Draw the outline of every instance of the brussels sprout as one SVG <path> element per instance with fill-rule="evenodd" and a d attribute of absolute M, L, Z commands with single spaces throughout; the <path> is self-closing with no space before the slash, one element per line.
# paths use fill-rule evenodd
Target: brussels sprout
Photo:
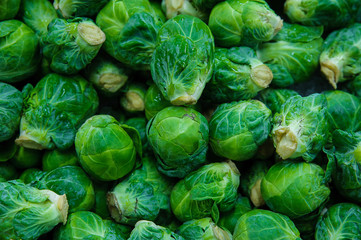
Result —
<path fill-rule="evenodd" d="M 345 27 L 356 20 L 357 15 L 357 11 L 361 8 L 361 2 L 358 0 L 349 0 L 345 1 L 341 0 L 286 0 L 284 10 L 287 16 L 294 22 L 301 23 L 302 25 L 315 26 L 324 26 L 328 29 L 334 29 L 341 28 Z"/>
<path fill-rule="evenodd" d="M 20 11 L 22 20 L 41 38 L 47 34 L 48 30 L 48 26 L 52 20 L 58 17 L 56 11 L 49 0 L 22 0 L 21 10 Z"/>
<path fill-rule="evenodd" d="M 130 83 L 127 90 L 124 93 L 120 100 L 120 105 L 128 112 L 140 112 L 144 111 L 145 107 L 145 99 L 146 87 L 144 84 L 138 83 Z"/>
<path fill-rule="evenodd" d="M 144 102 L 145 100 L 145 114 L 147 119 L 149 120 L 153 117 L 160 111 L 165 108 L 169 106 L 172 106 L 172 104 L 164 98 L 161 92 L 155 84 L 152 84 L 148 89 L 146 92 Z"/>
<path fill-rule="evenodd" d="M 8 19 L 11 19 L 15 17 L 18 11 L 20 6 L 21 0 L 14 0 L 8 1 L 10 0 L 0 0 L 0 21 Z"/>
<path fill-rule="evenodd" d="M 314 160 L 317 155 L 325 144 L 328 138 L 329 132 L 329 126 L 326 113 L 327 102 L 325 96 L 320 94 L 313 94 L 307 97 L 295 96 L 290 98 L 282 105 L 281 112 L 274 114 L 272 134 L 274 145 L 278 154 L 284 159 L 301 157 L 307 162 Z"/>
<path fill-rule="evenodd" d="M 360 123 L 361 115 L 361 100 L 353 95 L 345 92 L 335 90 L 337 91 L 328 91 L 324 93 L 327 100 L 327 110 L 326 112 L 328 116 L 331 131 L 337 129 L 348 131 L 357 131 L 361 130 L 361 121 Z"/>
<path fill-rule="evenodd" d="M 20 180 L 26 184 L 30 184 L 35 183 L 41 179 L 41 178 L 47 173 L 36 168 L 28 168 L 19 176 L 19 180 Z"/>
<path fill-rule="evenodd" d="M 104 182 L 99 183 L 95 182 L 93 182 L 94 191 L 95 195 L 95 199 L 93 211 L 95 213 L 101 217 L 105 219 L 106 218 L 110 218 L 110 213 L 108 208 L 107 201 L 105 201 L 107 198 L 107 194 L 110 189 L 108 184 Z"/>
<path fill-rule="evenodd" d="M 17 130 L 19 126 L 20 120 L 20 116 L 22 108 L 23 102 L 23 98 L 21 92 L 14 87 L 9 84 L 4 83 L 0 82 L 0 142 L 8 140 L 14 135 Z"/>
<path fill-rule="evenodd" d="M 271 128 L 271 119 L 272 113 L 262 102 L 255 100 L 246 100 L 248 101 L 243 101 L 221 104 L 216 110 L 213 115 L 209 124 L 210 128 L 210 144 L 215 154 L 236 161 L 242 161 L 250 159 L 255 155 L 259 146 L 266 141 Z"/>
<path fill-rule="evenodd" d="M 134 168 L 136 157 L 136 144 L 140 144 L 140 138 L 138 133 L 138 139 L 133 139 L 137 142 L 133 142 L 131 136 L 127 132 L 127 126 L 122 126 L 112 117 L 108 115 L 95 115 L 87 120 L 80 128 L 76 134 L 75 143 L 76 151 L 81 165 L 88 174 L 97 179 L 103 181 L 111 181 L 119 179 L 129 173 Z"/>
<path fill-rule="evenodd" d="M 169 19 L 181 14 L 194 16 L 199 18 L 207 22 L 210 12 L 214 6 L 218 3 L 222 1 L 223 0 L 198 0 L 194 1 L 190 0 L 162 0 L 162 7 L 168 19 Z"/>
<path fill-rule="evenodd" d="M 106 95 L 110 95 L 111 96 L 119 92 L 127 81 L 128 81 L 129 71 L 118 62 L 107 56 L 100 55 L 95 58 L 85 69 L 85 75 L 89 81 L 93 83 L 96 88 Z"/>
<path fill-rule="evenodd" d="M 337 87 L 337 83 L 342 82 L 353 79 L 361 74 L 361 63 L 359 60 L 361 56 L 361 23 L 356 23 L 344 29 L 335 31 L 328 35 L 324 43 L 322 52 L 320 58 L 321 71 L 330 83 L 336 90 Z"/>
<path fill-rule="evenodd" d="M 108 220 L 104 220 L 96 214 L 88 211 L 80 211 L 70 214 L 67 224 L 65 226 L 61 226 L 55 234 L 54 240 L 74 240 L 78 239 L 115 240 L 126 240 L 128 236 L 127 232 L 127 228 L 123 226 L 112 222 Z"/>
<path fill-rule="evenodd" d="M 271 40 L 281 29 L 283 25 L 283 22 L 279 16 L 277 16 L 264 0 L 227 0 L 214 7 L 209 18 L 209 26 L 215 38 L 216 44 L 223 47 L 244 46 L 255 47 L 262 42 Z"/>
<path fill-rule="evenodd" d="M 49 190 L 40 190 L 24 184 L 19 181 L 13 180 L 15 181 L 0 182 L 0 190 L 1 194 L 0 203 L 0 216 L 1 226 L 0 224 L 1 239 L 22 239 L 27 240 L 36 239 L 43 234 L 51 231 L 54 227 L 60 223 L 65 224 L 67 220 L 68 206 L 65 195 L 59 195 Z"/>
<path fill-rule="evenodd" d="M 135 171 L 128 177 L 117 185 L 115 187 L 107 196 L 108 204 L 111 216 L 118 222 L 130 225 L 135 225 L 138 220 L 149 220 L 154 221 L 162 211 L 170 214 L 170 210 L 169 199 L 172 186 L 170 180 L 161 175 L 157 170 L 154 160 L 150 158 L 143 158 L 142 160 L 143 166 Z"/>
<path fill-rule="evenodd" d="M 188 240 L 201 240 L 205 239 L 224 240 L 230 240 L 232 239 L 232 235 L 230 232 L 219 227 L 213 222 L 211 218 L 201 218 L 203 219 L 191 220 L 186 222 L 181 225 L 177 231 L 178 234 L 184 238 Z"/>
<path fill-rule="evenodd" d="M 56 147 L 60 149 L 65 149 L 70 147 L 73 143 L 76 129 L 90 116 L 96 112 L 98 105 L 98 97 L 96 92 L 92 86 L 86 80 L 79 76 L 67 77 L 56 74 L 49 74 L 40 80 L 35 87 L 29 93 L 24 102 L 24 113 L 21 119 L 20 128 L 20 136 L 16 141 L 17 144 L 28 148 L 39 149 L 52 149 Z"/>
<path fill-rule="evenodd" d="M 61 15 L 65 18 L 80 17 L 91 17 L 97 14 L 108 1 L 109 0 L 54 0 L 53 4 L 55 9 L 59 11 Z"/>
<path fill-rule="evenodd" d="M 270 239 L 277 240 L 285 239 L 290 240 L 301 240 L 299 232 L 292 221 L 288 217 L 281 214 L 276 213 L 266 210 L 256 209 L 246 213 L 242 215 L 237 223 L 233 236 L 233 240 L 251 240 L 255 239 L 262 240 L 266 240 Z"/>
<path fill-rule="evenodd" d="M 17 151 L 16 152 L 11 161 L 11 162 L 15 167 L 23 169 L 34 167 L 38 165 L 39 165 L 40 162 L 42 157 L 43 152 L 38 150 L 29 149 L 22 147 L 18 147 Z"/>
<path fill-rule="evenodd" d="M 0 81 L 12 83 L 20 81 L 32 75 L 36 72 L 40 58 L 39 54 L 38 39 L 35 33 L 25 24 L 17 20 L 9 20 L 0 22 Z"/>
<path fill-rule="evenodd" d="M 150 221 L 142 220 L 138 222 L 137 222 L 134 229 L 132 231 L 130 236 L 127 240 L 135 240 L 152 239 L 157 240 L 155 239 L 170 240 L 184 240 L 184 238 L 173 232 L 165 227 L 159 226 Z"/>
<path fill-rule="evenodd" d="M 330 189 L 325 184 L 325 173 L 321 167 L 315 164 L 302 162 L 287 161 L 283 161 L 271 167 L 261 182 L 261 193 L 268 207 L 272 210 L 286 215 L 292 218 L 303 216 L 312 212 L 318 208 L 327 199 L 330 194 Z"/>
<path fill-rule="evenodd" d="M 0 182 L 3 182 L 15 179 L 17 178 L 18 174 L 14 166 L 8 163 L 0 163 Z"/>
<path fill-rule="evenodd" d="M 315 240 L 342 239 L 358 239 L 361 235 L 361 209 L 358 205 L 347 203 L 341 203 L 332 206 L 322 215 L 317 223 L 316 229 Z"/>
<path fill-rule="evenodd" d="M 282 105 L 291 97 L 299 95 L 296 91 L 289 89 L 273 89 L 269 88 L 264 90 L 260 92 L 259 97 L 262 102 L 272 111 L 272 113 L 280 112 L 282 108 Z"/>
<path fill-rule="evenodd" d="M 213 103 L 222 103 L 234 101 L 251 99 L 256 96 L 258 92 L 265 88 L 267 88 L 271 81 L 272 81 L 273 75 L 270 69 L 257 58 L 256 53 L 253 49 L 246 47 L 236 47 L 231 49 L 217 48 L 215 52 L 215 64 L 214 73 L 212 79 L 206 86 L 204 93 L 205 99 Z"/>
<path fill-rule="evenodd" d="M 43 51 L 43 55 L 49 62 L 51 70 L 58 73 L 65 74 L 75 74 L 86 67 L 95 57 L 100 49 L 105 39 L 105 34 L 95 24 L 91 19 L 85 18 L 76 18 L 68 20 L 57 18 L 49 23 L 47 35 L 42 38 L 44 44 Z"/>
<path fill-rule="evenodd" d="M 238 220 L 241 216 L 247 212 L 251 211 L 252 209 L 251 203 L 247 197 L 243 197 L 239 194 L 238 193 L 238 197 L 235 203 L 235 207 L 232 210 L 222 213 L 221 214 L 219 222 L 219 226 L 233 233 Z"/>
<path fill-rule="evenodd" d="M 332 151 L 326 151 L 329 161 L 330 161 L 329 166 L 334 166 L 329 169 L 332 171 L 332 176 L 333 182 L 337 189 L 340 194 L 348 199 L 356 202 L 361 203 L 361 132 L 346 132 L 341 130 L 337 130 L 333 132 L 332 139 L 332 143 L 335 149 Z"/>
<path fill-rule="evenodd" d="M 158 44 L 152 58 L 151 65 L 151 71 L 153 79 L 166 100 L 170 101 L 174 105 L 195 105 L 202 93 L 206 83 L 211 79 L 213 71 L 214 61 L 214 55 L 215 49 L 213 36 L 209 28 L 204 22 L 197 18 L 185 15 L 180 15 L 166 22 L 159 31 L 158 36 Z"/>
<path fill-rule="evenodd" d="M 174 214 L 180 221 L 188 221 L 194 219 L 198 219 L 211 216 L 215 223 L 217 223 L 219 219 L 219 211 L 223 212 L 231 210 L 234 206 L 237 198 L 237 191 L 240 181 L 240 174 L 237 168 L 233 162 L 229 161 L 228 162 L 212 163 L 204 166 L 188 175 L 177 183 L 174 187 L 171 193 L 171 207 Z"/>
<path fill-rule="evenodd" d="M 164 174 L 171 177 L 177 177 L 182 178 L 195 169 L 206 163 L 206 155 L 208 148 L 209 132 L 208 123 L 204 116 L 192 108 L 180 107 L 167 107 L 156 114 L 147 124 L 147 138 L 156 156 L 158 164 L 158 169 Z"/>
<path fill-rule="evenodd" d="M 312 74 L 317 69 L 319 57 L 321 53 L 323 41 L 321 37 L 323 31 L 323 27 L 308 27 L 295 24 L 291 24 L 285 23 L 281 31 L 275 36 L 271 42 L 261 44 L 257 52 L 259 59 L 267 65 L 273 71 L 273 76 L 272 85 L 280 87 L 286 87 L 296 83 L 307 81 Z"/>
<path fill-rule="evenodd" d="M 266 161 L 254 161 L 250 167 L 249 167 L 245 169 L 248 169 L 241 173 L 241 181 L 240 183 L 242 191 L 245 195 L 249 197 L 254 206 L 258 208 L 266 204 L 262 196 L 261 191 L 261 184 L 262 180 L 266 174 L 270 166 L 270 163 Z"/>
<path fill-rule="evenodd" d="M 98 13 L 96 21 L 97 25 L 103 30 L 106 36 L 106 40 L 104 44 L 104 48 L 106 52 L 121 62 L 127 64 L 134 69 L 148 70 L 149 66 L 156 44 L 157 34 L 162 24 L 164 16 L 158 15 L 160 12 L 153 9 L 148 0 L 112 0 Z"/>
<path fill-rule="evenodd" d="M 67 166 L 77 166 L 78 164 L 78 158 L 74 149 L 70 149 L 65 151 L 61 151 L 61 150 L 56 149 L 54 150 L 45 152 L 42 159 L 42 169 L 45 171 L 50 171 L 60 167 Z"/>
<path fill-rule="evenodd" d="M 98 97 L 96 92 L 89 82 L 79 76 L 67 77 L 56 74 L 49 74 L 40 80 L 33 90 L 31 90 L 24 102 L 25 108 L 20 124 L 20 137 L 16 139 L 16 143 L 27 148 L 40 149 L 52 149 L 56 147 L 60 149 L 64 149 L 68 148 L 73 144 L 76 130 L 86 119 L 94 114 L 98 107 Z"/>
<path fill-rule="evenodd" d="M 94 202 L 94 191 L 93 186 L 91 181 L 85 173 L 80 167 L 76 166 L 63 166 L 65 167 L 60 167 L 53 170 L 44 175 L 34 186 L 40 189 L 47 189 L 53 191 L 58 194 L 66 194 L 69 206 L 69 213 L 78 211 L 89 210 L 93 208 Z"/>

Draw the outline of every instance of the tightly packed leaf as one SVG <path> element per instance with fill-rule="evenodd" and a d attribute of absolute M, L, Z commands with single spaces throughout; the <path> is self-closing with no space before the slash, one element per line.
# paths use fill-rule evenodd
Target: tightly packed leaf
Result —
<path fill-rule="evenodd" d="M 210 126 L 210 144 L 216 155 L 237 161 L 242 161 L 251 159 L 256 153 L 259 146 L 266 141 L 271 127 L 271 112 L 262 102 L 255 100 L 249 100 L 222 104 L 219 106 L 213 114 L 209 124 Z"/>
<path fill-rule="evenodd" d="M 281 157 L 283 159 L 302 157 L 307 162 L 312 161 L 322 149 L 327 141 L 329 134 L 329 125 L 326 113 L 327 102 L 325 96 L 320 94 L 313 94 L 307 97 L 295 96 L 290 98 L 282 105 L 282 109 L 274 115 L 272 134 L 274 144 L 277 152 Z"/>
<path fill-rule="evenodd" d="M 234 206 L 237 196 L 237 190 L 240 182 L 239 178 L 240 174 L 234 163 L 229 161 L 229 162 L 214 163 L 206 165 L 188 175 L 177 183 L 174 187 L 171 194 L 171 207 L 174 214 L 180 221 L 188 221 L 194 219 L 198 219 L 211 216 L 215 223 L 218 222 L 220 212 L 231 210 Z"/>
<path fill-rule="evenodd" d="M 361 52 L 361 23 L 356 23 L 348 27 L 334 31 L 326 38 L 320 58 L 321 71 L 332 86 L 336 89 L 338 83 L 346 81 L 353 79 L 361 74 L 361 64 L 360 60 Z"/>
<path fill-rule="evenodd" d="M 85 171 L 93 177 L 102 181 L 110 181 L 119 179 L 129 173 L 134 167 L 136 159 L 136 153 L 142 150 L 137 149 L 141 147 L 140 138 L 138 132 L 136 132 L 135 136 L 131 133 L 136 130 L 125 125 L 121 126 L 114 118 L 108 115 L 95 115 L 87 120 L 80 128 L 76 134 L 75 143 L 75 148 L 81 164 Z"/>
<path fill-rule="evenodd" d="M 23 23 L 17 20 L 9 20 L 0 22 L 0 81 L 11 83 L 21 81 L 32 75 L 37 71 L 39 62 L 39 46 L 37 37 L 33 30 Z"/>
<path fill-rule="evenodd" d="M 272 85 L 279 87 L 287 87 L 293 84 L 307 81 L 317 68 L 318 66 L 318 60 L 322 49 L 323 39 L 321 38 L 323 31 L 323 27 L 308 27 L 296 24 L 291 24 L 285 23 L 282 29 L 272 40 L 272 41 L 261 44 L 257 51 L 259 59 L 263 62 L 272 70 L 273 76 Z"/>
<path fill-rule="evenodd" d="M 68 20 L 57 18 L 52 20 L 48 26 L 48 30 L 47 35 L 42 38 L 44 46 L 43 50 L 43 54 L 49 63 L 51 70 L 61 74 L 75 74 L 86 67 L 95 57 L 100 49 L 105 40 L 105 35 L 101 30 L 91 19 L 85 18 L 76 18 Z"/>
<path fill-rule="evenodd" d="M 222 103 L 240 100 L 245 100 L 253 98 L 257 95 L 258 92 L 268 87 L 272 80 L 273 75 L 271 70 L 257 58 L 256 53 L 253 49 L 246 47 L 236 47 L 228 49 L 222 48 L 217 48 L 215 52 L 215 64 L 213 76 L 210 82 L 206 86 L 204 94 L 204 100 L 208 102 L 218 103 Z"/>
<path fill-rule="evenodd" d="M 269 41 L 279 32 L 283 25 L 283 22 L 279 16 L 277 16 L 264 0 L 227 0 L 214 7 L 209 18 L 209 26 L 215 38 L 217 45 L 224 47 L 244 46 L 255 47 L 260 43 L 264 41 Z"/>
<path fill-rule="evenodd" d="M 171 177 L 177 177 L 182 178 L 205 163 L 206 161 L 206 155 L 208 148 L 209 134 L 208 123 L 205 117 L 195 110 L 191 108 L 172 106 L 174 107 L 167 107 L 159 112 L 148 122 L 146 134 L 149 142 L 156 156 L 158 164 L 158 169 L 164 174 Z"/>
<path fill-rule="evenodd" d="M 39 190 L 29 186 L 19 181 L 10 181 L 8 182 L 0 182 L 0 190 L 1 194 L 0 203 L 0 220 L 2 224 L 0 226 L 0 239 L 14 239 L 18 240 L 22 239 L 26 240 L 35 239 L 52 230 L 57 225 L 61 223 L 65 224 L 67 220 L 68 208 L 67 200 L 65 195 L 60 195 L 48 190 Z"/>
<path fill-rule="evenodd" d="M 128 65 L 133 69 L 138 69 L 145 70 L 149 69 L 149 65 L 157 42 L 157 34 L 163 23 L 164 18 L 163 14 L 158 11 L 152 6 L 148 0 L 111 0 L 98 14 L 96 20 L 97 25 L 103 30 L 106 36 L 106 40 L 104 44 L 104 48 L 107 53 L 119 61 Z"/>
<path fill-rule="evenodd" d="M 152 58 L 151 65 L 151 71 L 153 80 L 163 95 L 165 99 L 170 101 L 174 105 L 192 105 L 196 103 L 200 97 L 207 82 L 211 79 L 214 65 L 214 56 L 215 48 L 213 36 L 208 26 L 198 18 L 185 15 L 180 15 L 166 22 L 159 31 L 157 39 L 157 46 Z"/>
<path fill-rule="evenodd" d="M 96 92 L 89 82 L 79 76 L 67 77 L 52 73 L 46 76 L 39 81 L 35 87 L 27 85 L 29 90 L 24 101 L 24 112 L 21 119 L 20 128 L 20 136 L 17 138 L 16 143 L 27 148 L 38 149 L 52 149 L 56 147 L 60 149 L 65 149 L 70 147 L 74 142 L 76 130 L 86 119 L 94 114 L 97 110 L 99 102 L 98 97 Z"/>

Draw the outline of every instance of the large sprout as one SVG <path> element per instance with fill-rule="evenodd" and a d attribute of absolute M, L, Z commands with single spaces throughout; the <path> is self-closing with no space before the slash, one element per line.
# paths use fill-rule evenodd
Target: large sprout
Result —
<path fill-rule="evenodd" d="M 75 146 L 81 165 L 85 170 L 89 174 L 96 179 L 104 181 L 111 181 L 119 179 L 129 173 L 134 168 L 136 157 L 136 153 L 141 151 L 141 143 L 139 134 L 135 129 L 125 125 L 121 125 L 112 117 L 108 115 L 95 115 L 87 120 L 79 129 L 76 135 L 75 142 Z"/>
<path fill-rule="evenodd" d="M 17 20 L 9 20 L 0 22 L 0 81 L 11 83 L 21 81 L 34 74 L 37 70 L 40 57 L 39 54 L 38 39 L 33 30 L 23 23 Z"/>
<path fill-rule="evenodd" d="M 323 50 L 320 56 L 321 71 L 330 83 L 336 90 L 337 84 L 345 81 L 352 80 L 361 74 L 361 62 L 358 60 L 361 56 L 361 23 L 357 23 L 339 30 L 335 31 L 328 35 L 324 43 Z"/>
<path fill-rule="evenodd" d="M 284 103 L 279 113 L 275 113 L 273 121 L 274 123 L 272 131 L 273 142 L 277 152 L 281 157 L 283 159 L 303 157 L 302 158 L 307 161 L 313 161 L 327 141 L 329 133 L 329 128 L 328 119 L 326 114 L 327 108 L 327 102 L 325 96 L 321 94 L 313 94 L 307 97 L 295 96 L 290 98 Z"/>
<path fill-rule="evenodd" d="M 147 138 L 156 156 L 158 163 L 158 167 L 161 172 L 171 177 L 183 177 L 206 162 L 206 155 L 208 148 L 209 132 L 207 119 L 202 114 L 191 108 L 172 106 L 174 107 L 167 107 L 156 114 L 147 124 Z"/>
<path fill-rule="evenodd" d="M 286 14 L 291 20 L 293 22 L 299 23 L 303 25 L 314 26 L 324 26 L 328 29 L 332 29 L 343 28 L 357 20 L 357 13 L 361 7 L 361 2 L 358 0 L 346 0 L 348 1 L 340 0 L 287 0 L 285 3 L 284 10 Z"/>
<path fill-rule="evenodd" d="M 340 203 L 335 205 L 334 205 L 324 211 L 318 221 L 316 227 L 315 239 L 318 240 L 341 239 L 358 239 L 361 235 L 361 209 L 358 205 L 349 203 Z"/>
<path fill-rule="evenodd" d="M 288 216 L 291 218 L 301 217 L 314 211 L 324 203 L 330 194 L 330 190 L 325 183 L 326 179 L 324 170 L 318 165 L 311 163 L 288 161 L 283 161 L 276 164 L 271 167 L 261 182 L 261 191 L 263 198 L 270 209 Z"/>
<path fill-rule="evenodd" d="M 52 20 L 58 17 L 56 11 L 49 0 L 23 0 L 21 5 L 21 9 L 20 11 L 22 20 L 41 38 L 48 33 L 48 26 Z"/>
<path fill-rule="evenodd" d="M 322 49 L 323 39 L 321 38 L 323 31 L 323 27 L 309 27 L 296 24 L 291 24 L 285 23 L 282 29 L 272 40 L 272 41 L 261 44 L 257 51 L 258 56 L 262 62 L 263 62 L 272 70 L 273 76 L 272 85 L 280 87 L 286 87 L 296 83 L 307 81 L 317 68 L 318 67 L 319 57 Z"/>
<path fill-rule="evenodd" d="M 216 44 L 223 47 L 244 46 L 255 47 L 260 43 L 264 41 L 270 41 L 281 29 L 283 25 L 283 22 L 279 16 L 277 16 L 264 0 L 227 0 L 214 7 L 209 18 L 209 26 L 215 38 Z"/>
<path fill-rule="evenodd" d="M 84 171 L 80 167 L 76 166 L 63 166 L 65 167 L 60 167 L 46 173 L 43 173 L 39 180 L 31 184 L 39 189 L 47 189 L 52 191 L 60 195 L 64 193 L 67 197 L 69 207 L 69 213 L 78 211 L 91 210 L 94 204 L 94 189 L 91 181 Z"/>
<path fill-rule="evenodd" d="M 20 121 L 20 116 L 22 108 L 23 102 L 23 97 L 20 91 L 15 88 L 9 84 L 3 83 L 0 82 L 0 142 L 8 140 L 13 136 L 18 129 Z"/>
<path fill-rule="evenodd" d="M 153 8 L 148 0 L 111 0 L 98 14 L 96 20 L 97 25 L 103 30 L 106 36 L 106 40 L 104 44 L 104 48 L 107 53 L 115 58 L 119 61 L 129 65 L 131 68 L 135 69 L 148 70 L 151 59 L 156 45 L 158 32 L 163 23 L 163 17 L 162 13 Z"/>
<path fill-rule="evenodd" d="M 332 176 L 333 182 L 337 189 L 340 194 L 348 199 L 356 202 L 361 203 L 361 132 L 348 132 L 340 130 L 335 130 L 332 136 L 332 142 L 334 149 L 326 151 L 330 162 L 329 165 L 332 172 Z"/>
<path fill-rule="evenodd" d="M 107 198 L 109 210 L 112 217 L 118 222 L 130 225 L 135 225 L 140 220 L 148 220 L 157 222 L 158 219 L 161 214 L 165 214 L 170 215 L 171 211 L 169 201 L 172 186 L 173 186 L 172 182 L 167 178 L 159 173 L 156 167 L 154 159 L 150 158 L 142 158 L 142 167 L 134 171 L 131 175 L 115 186 L 113 190 L 108 193 Z"/>
<path fill-rule="evenodd" d="M 299 232 L 292 221 L 288 217 L 281 214 L 276 213 L 266 210 L 256 209 L 251 211 L 250 211 L 241 216 L 237 223 L 233 236 L 233 240 L 251 240 L 255 239 L 262 240 L 270 240 L 268 239 L 279 240 L 283 239 L 292 240 L 301 240 Z"/>
<path fill-rule="evenodd" d="M 230 162 L 212 163 L 204 166 L 188 175 L 177 183 L 174 187 L 171 194 L 171 207 L 174 214 L 180 221 L 188 221 L 194 219 L 198 219 L 211 216 L 215 223 L 218 222 L 220 212 L 229 211 L 234 207 L 237 196 L 237 191 L 240 181 L 240 174 L 234 163 L 229 161 Z"/>
<path fill-rule="evenodd" d="M 1 239 L 18 239 L 29 240 L 36 239 L 42 235 L 52 230 L 57 225 L 61 223 L 65 224 L 67 220 L 68 208 L 67 200 L 65 195 L 59 195 L 49 190 L 39 190 L 14 179 L 13 181 L 4 182 L 0 182 L 0 190 L 1 194 L 0 203 L 0 216 L 1 226 L 0 224 Z"/>
<path fill-rule="evenodd" d="M 218 155 L 236 161 L 242 161 L 250 159 L 255 155 L 259 146 L 266 141 L 271 128 L 271 112 L 262 102 L 255 100 L 248 100 L 246 101 L 242 101 L 229 103 L 225 103 L 219 106 L 213 114 L 209 124 L 210 124 L 210 144 L 214 152 Z"/>
<path fill-rule="evenodd" d="M 257 58 L 256 52 L 252 49 L 248 47 L 235 47 L 230 49 L 221 48 L 217 48 L 215 52 L 215 64 L 213 76 L 210 82 L 206 86 L 204 93 L 204 100 L 213 103 L 222 103 L 234 101 L 251 99 L 256 96 L 258 92 L 268 87 L 274 77 L 271 70 Z"/>
<path fill-rule="evenodd" d="M 174 105 L 189 105 L 196 104 L 201 95 L 206 84 L 212 77 L 214 62 L 214 55 L 215 47 L 212 33 L 207 25 L 198 18 L 185 15 L 180 15 L 167 21 L 158 32 L 158 43 L 151 62 L 151 71 L 154 82 L 162 93 L 164 97 Z"/>
<path fill-rule="evenodd" d="M 55 148 L 64 149 L 68 148 L 73 144 L 76 130 L 85 120 L 96 112 L 99 102 L 97 94 L 92 85 L 83 78 L 79 76 L 66 77 L 56 74 L 50 74 L 42 78 L 33 89 L 30 85 L 26 86 L 30 89 L 24 101 L 24 112 L 21 119 L 20 126 L 20 136 L 17 138 L 16 143 L 27 148 L 40 149 L 51 149 Z"/>
<path fill-rule="evenodd" d="M 330 132 L 336 129 L 340 129 L 346 131 L 361 131 L 361 100 L 355 96 L 351 94 L 341 91 L 335 90 L 333 91 L 328 91 L 324 93 L 327 101 L 327 110 L 326 112 L 328 116 L 330 127 Z"/>
<path fill-rule="evenodd" d="M 52 71 L 63 74 L 75 74 L 86 67 L 95 57 L 100 49 L 106 38 L 104 33 L 101 30 L 91 19 L 85 18 L 76 18 L 68 20 L 57 18 L 49 22 L 47 34 L 42 38 L 44 46 L 43 49 L 43 54 L 49 64 Z"/>

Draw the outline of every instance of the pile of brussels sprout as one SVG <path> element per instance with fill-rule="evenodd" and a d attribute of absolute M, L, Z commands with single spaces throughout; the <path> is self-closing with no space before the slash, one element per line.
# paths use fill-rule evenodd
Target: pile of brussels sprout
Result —
<path fill-rule="evenodd" d="M 0 240 L 32 240 L 36 239 L 175 240 L 340 240 L 361 239 L 361 0 L 23 0 L 0 0 Z"/>

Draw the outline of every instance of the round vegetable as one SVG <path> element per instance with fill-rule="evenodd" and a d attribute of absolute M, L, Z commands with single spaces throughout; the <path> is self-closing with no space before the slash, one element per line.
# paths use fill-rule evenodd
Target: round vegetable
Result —
<path fill-rule="evenodd" d="M 108 115 L 95 115 L 87 120 L 80 128 L 76 134 L 75 143 L 76 151 L 81 165 L 89 175 L 97 179 L 104 181 L 111 181 L 119 179 L 129 173 L 133 168 L 135 164 L 136 154 L 136 150 L 133 142 L 131 138 L 128 134 L 119 124 L 114 118 Z"/>

